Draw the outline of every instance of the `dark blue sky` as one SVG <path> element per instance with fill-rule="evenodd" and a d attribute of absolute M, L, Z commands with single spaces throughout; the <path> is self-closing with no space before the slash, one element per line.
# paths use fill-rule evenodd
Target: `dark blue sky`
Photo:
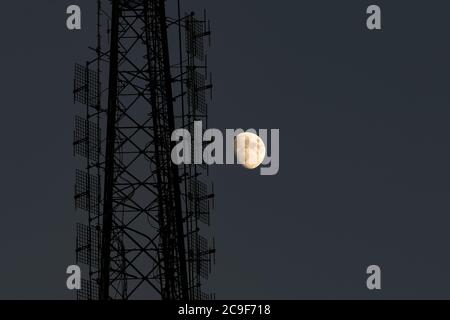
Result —
<path fill-rule="evenodd" d="M 217 249 L 217 263 L 210 284 L 219 298 L 278 299 L 323 298 L 450 298 L 450 258 L 448 254 L 450 214 L 450 40 L 449 3 L 442 1 L 411 1 L 321 0 L 281 1 L 231 0 L 223 1 L 185 0 L 185 8 L 207 8 L 213 29 L 213 46 L 209 54 L 210 68 L 214 75 L 214 100 L 210 107 L 210 126 L 218 128 L 279 128 L 281 132 L 280 174 L 265 178 L 236 166 L 213 167 L 211 171 L 217 195 L 213 226 Z M 0 230 L 0 298 L 68 299 L 75 296 L 65 288 L 65 267 L 75 262 L 75 223 L 77 216 L 72 201 L 75 164 L 72 154 L 73 117 L 77 109 L 72 103 L 73 63 L 86 60 L 95 36 L 93 1 L 83 0 L 8 1 L 2 4 L 0 66 L 2 113 L 0 130 L 2 183 L 0 189 L 2 204 Z M 65 9 L 70 4 L 79 4 L 83 11 L 83 31 L 69 32 L 65 27 Z M 382 7 L 383 32 L 370 32 L 365 28 L 366 6 L 375 3 Z M 366 267 L 372 264 L 378 264 L 383 270 L 381 293 L 366 290 Z"/>

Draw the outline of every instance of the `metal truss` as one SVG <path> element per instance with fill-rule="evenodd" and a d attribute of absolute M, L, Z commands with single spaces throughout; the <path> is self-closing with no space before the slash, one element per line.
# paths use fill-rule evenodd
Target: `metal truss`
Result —
<path fill-rule="evenodd" d="M 82 289 L 78 295 L 78 299 L 128 299 L 157 298 L 173 300 L 213 299 L 202 290 L 203 281 L 208 278 L 215 250 L 204 235 L 200 235 L 203 226 L 209 225 L 213 194 L 201 179 L 208 175 L 205 166 L 175 166 L 171 160 L 172 141 L 171 134 L 177 127 L 190 127 L 195 120 L 207 121 L 207 103 L 206 92 L 213 87 L 207 83 L 206 52 L 203 41 L 210 35 L 207 19 L 197 20 L 192 13 L 181 18 L 179 4 L 175 19 L 167 18 L 164 0 L 112 0 L 108 6 L 112 14 L 107 14 L 102 1 L 98 1 L 98 24 L 96 58 L 85 66 L 75 65 L 74 100 L 86 106 L 85 117 L 77 116 L 74 137 L 74 154 L 85 159 L 86 171 L 77 170 L 75 192 L 76 207 L 88 213 L 88 224 L 79 224 L 77 230 L 77 261 L 89 267 L 89 279 L 84 279 Z M 102 92 L 101 81 L 108 82 L 108 88 Z M 102 107 L 102 96 L 107 96 L 107 107 Z M 106 52 L 102 50 L 107 39 L 109 48 Z M 103 74 L 102 69 L 108 70 L 108 78 Z M 106 24 L 108 37 L 103 37 Z"/>

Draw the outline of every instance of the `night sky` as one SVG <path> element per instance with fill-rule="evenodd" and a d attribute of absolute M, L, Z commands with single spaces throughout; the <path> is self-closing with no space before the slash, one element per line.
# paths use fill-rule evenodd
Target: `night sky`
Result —
<path fill-rule="evenodd" d="M 318 0 L 280 1 L 234 0 L 218 1 L 184 0 L 185 11 L 207 8 L 213 31 L 209 62 L 214 81 L 214 99 L 210 106 L 209 126 L 223 130 L 235 128 L 280 129 L 280 173 L 276 176 L 263 176 L 238 166 L 215 166 L 210 169 L 217 199 L 211 227 L 217 247 L 216 264 L 209 285 L 219 299 L 369 299 L 450 298 L 450 232 L 450 18 L 450 3 L 442 1 Z M 80 107 L 72 103 L 73 63 L 85 61 L 95 40 L 95 2 L 91 0 L 29 0 L 2 2 L 0 29 L 2 43 L 0 53 L 1 114 L 0 139 L 1 148 L 0 299 L 72 299 L 76 296 L 66 288 L 66 267 L 75 263 L 75 235 L 80 213 L 73 209 L 74 170 L 78 167 L 72 153 L 73 119 Z M 83 29 L 74 33 L 66 29 L 66 7 L 71 4 L 81 5 Z M 381 5 L 383 30 L 373 32 L 366 29 L 366 8 L 372 4 Z M 366 268 L 374 263 L 382 268 L 382 290 L 375 292 L 366 289 Z"/>

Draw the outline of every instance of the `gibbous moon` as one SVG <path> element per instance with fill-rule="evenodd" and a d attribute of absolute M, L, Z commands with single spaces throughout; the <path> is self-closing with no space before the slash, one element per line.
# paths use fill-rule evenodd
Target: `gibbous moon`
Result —
<path fill-rule="evenodd" d="M 235 150 L 238 162 L 248 169 L 255 169 L 262 164 L 266 156 L 266 147 L 262 139 L 257 135 L 249 132 L 245 132 L 236 136 L 235 141 Z"/>

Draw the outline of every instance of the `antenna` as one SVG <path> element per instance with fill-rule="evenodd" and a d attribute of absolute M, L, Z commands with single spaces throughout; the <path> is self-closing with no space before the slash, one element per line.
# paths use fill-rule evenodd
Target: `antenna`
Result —
<path fill-rule="evenodd" d="M 96 57 L 85 65 L 75 64 L 74 101 L 84 107 L 84 113 L 75 117 L 74 154 L 82 160 L 83 170 L 76 170 L 75 201 L 76 208 L 83 212 L 84 223 L 77 224 L 77 262 L 88 269 L 89 278 L 83 279 L 82 288 L 77 295 L 77 299 L 150 299 L 183 300 L 214 299 L 215 295 L 204 293 L 203 286 L 209 275 L 215 252 L 215 245 L 209 242 L 207 228 L 210 224 L 210 208 L 215 196 L 209 192 L 207 167 L 203 165 L 174 165 L 171 160 L 172 143 L 171 134 L 177 128 L 193 127 L 195 121 L 208 121 L 208 91 L 212 90 L 211 77 L 207 77 L 206 45 L 211 33 L 205 12 L 203 19 L 197 19 L 194 13 L 181 17 L 179 3 L 172 20 L 166 13 L 165 0 L 97 1 L 98 12 Z M 108 87 L 102 90 L 102 83 L 108 83 Z M 89 67 L 96 62 L 96 71 Z"/>

